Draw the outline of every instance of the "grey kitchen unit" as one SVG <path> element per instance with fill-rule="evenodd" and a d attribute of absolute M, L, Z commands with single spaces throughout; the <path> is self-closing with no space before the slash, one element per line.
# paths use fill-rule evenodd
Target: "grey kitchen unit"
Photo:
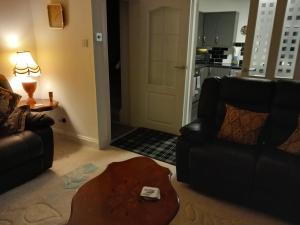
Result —
<path fill-rule="evenodd" d="M 196 62 L 195 67 L 195 73 L 193 78 L 194 80 L 194 91 L 192 105 L 191 119 L 193 120 L 197 119 L 198 114 L 198 108 L 201 89 L 201 87 L 205 79 L 209 77 L 217 76 L 221 77 L 226 76 L 231 76 L 236 72 L 237 72 L 241 71 L 241 67 L 239 66 L 229 64 L 225 65 L 217 64 L 197 64 Z"/>
<path fill-rule="evenodd" d="M 210 75 L 210 67 L 203 67 L 199 69 L 200 81 L 200 85 L 201 87 L 205 79 L 209 77 Z"/>
<path fill-rule="evenodd" d="M 207 47 L 228 47 L 232 46 L 235 41 L 237 29 L 238 19 L 238 12 L 213 12 L 201 13 L 200 11 L 199 18 L 200 27 L 202 22 L 203 26 L 203 29 L 200 33 L 202 33 L 202 46 Z"/>
<path fill-rule="evenodd" d="M 226 76 L 230 76 L 231 72 L 231 69 L 230 68 L 214 67 L 210 67 L 209 70 L 209 76 L 220 76 L 218 77 Z"/>
<path fill-rule="evenodd" d="M 200 12 L 197 14 L 199 15 L 198 20 L 198 26 L 197 41 L 197 47 L 202 47 L 203 45 L 203 29 L 204 29 L 203 25 L 204 17 L 204 13 Z"/>

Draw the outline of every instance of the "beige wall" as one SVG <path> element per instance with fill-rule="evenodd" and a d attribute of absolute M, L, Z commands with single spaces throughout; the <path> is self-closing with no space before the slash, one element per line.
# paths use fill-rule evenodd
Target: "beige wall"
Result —
<path fill-rule="evenodd" d="M 83 0 L 69 0 L 59 1 L 63 4 L 66 21 L 65 28 L 60 30 L 49 28 L 47 13 L 47 4 L 51 1 L 43 0 L 30 0 L 36 42 L 37 56 L 42 72 L 39 83 L 40 89 L 40 96 L 47 99 L 48 91 L 53 91 L 55 99 L 59 101 L 60 109 L 51 112 L 50 114 L 56 121 L 55 130 L 69 136 L 78 138 L 95 143 L 98 143 L 98 130 L 97 115 L 96 94 L 93 52 L 93 41 L 91 1 Z M 61 118 L 66 118 L 67 123 L 61 123 Z M 83 43 L 87 41 L 88 47 Z"/>
<path fill-rule="evenodd" d="M 34 58 L 36 59 L 36 52 L 35 39 L 33 29 L 31 13 L 30 2 L 29 0 L 1 0 L 0 11 L 0 73 L 6 76 L 11 80 L 13 72 L 14 65 L 11 59 L 17 51 L 26 50 L 31 51 Z M 25 93 L 19 83 L 13 82 L 13 89 L 20 94 L 25 95 Z M 17 81 L 14 78 L 13 81 Z"/>

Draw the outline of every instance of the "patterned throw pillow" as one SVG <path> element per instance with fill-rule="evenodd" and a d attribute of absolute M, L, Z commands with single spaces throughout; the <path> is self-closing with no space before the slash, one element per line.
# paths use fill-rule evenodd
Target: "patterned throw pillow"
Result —
<path fill-rule="evenodd" d="M 0 87 L 0 125 L 4 123 L 6 121 L 9 116 L 14 110 L 21 98 L 21 96 L 10 91 L 6 89 Z"/>
<path fill-rule="evenodd" d="M 278 147 L 278 149 L 288 152 L 292 154 L 300 155 L 300 115 L 298 118 L 298 125 L 294 132 L 291 135 L 283 144 Z"/>
<path fill-rule="evenodd" d="M 5 136 L 20 132 L 24 131 L 25 129 L 25 124 L 27 116 L 30 114 L 30 107 L 27 105 L 22 105 L 24 106 L 16 107 L 15 109 L 9 116 L 7 120 L 0 126 L 0 136 Z"/>
<path fill-rule="evenodd" d="M 266 120 L 268 113 L 259 113 L 246 110 L 235 107 L 230 105 L 226 105 L 226 113 L 224 121 L 218 134 L 218 138 L 237 143 L 242 144 L 254 145 L 257 144 L 257 140 L 261 130 Z"/>

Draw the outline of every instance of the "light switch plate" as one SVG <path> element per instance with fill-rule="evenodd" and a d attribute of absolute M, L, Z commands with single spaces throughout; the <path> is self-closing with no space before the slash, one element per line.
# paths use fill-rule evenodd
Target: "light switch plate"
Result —
<path fill-rule="evenodd" d="M 96 41 L 98 42 L 102 42 L 103 40 L 103 34 L 99 32 L 97 32 L 96 35 Z"/>

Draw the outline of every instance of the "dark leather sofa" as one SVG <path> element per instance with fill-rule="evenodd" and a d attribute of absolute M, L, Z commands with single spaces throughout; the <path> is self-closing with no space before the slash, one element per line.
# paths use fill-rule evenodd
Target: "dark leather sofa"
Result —
<path fill-rule="evenodd" d="M 275 81 L 251 78 L 239 78 L 227 77 L 219 78 L 215 77 L 206 79 L 203 84 L 198 111 L 198 119 L 181 128 L 176 150 L 176 159 L 177 179 L 182 182 L 188 183 L 193 187 L 207 194 L 219 197 L 261 210 L 294 222 L 300 223 L 300 156 L 290 154 L 277 149 L 280 144 L 284 143 L 297 127 L 297 121 L 300 110 L 300 82 L 279 80 Z M 225 103 L 252 111 L 270 113 L 259 137 L 258 144 L 254 146 L 237 144 L 218 139 L 216 135 L 225 117 Z"/>
<path fill-rule="evenodd" d="M 25 131 L 11 135 L 0 137 L 0 194 L 35 177 L 52 166 L 53 158 L 53 151 L 54 147 L 53 142 L 53 135 L 51 127 L 54 123 L 52 119 L 44 114 L 30 114 L 26 120 L 26 127 Z M 4 76 L 0 74 L 0 87 L 2 87 L 11 90 L 9 84 Z"/>

